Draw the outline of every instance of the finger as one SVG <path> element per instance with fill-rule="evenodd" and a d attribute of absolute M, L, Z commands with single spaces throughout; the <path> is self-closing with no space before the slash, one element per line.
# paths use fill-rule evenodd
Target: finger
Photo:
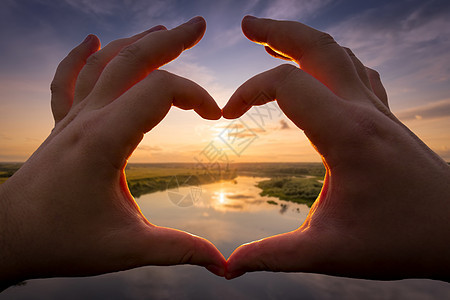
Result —
<path fill-rule="evenodd" d="M 370 83 L 372 89 L 375 94 L 388 109 L 389 107 L 388 98 L 387 93 L 381 81 L 381 80 L 380 76 L 378 72 L 372 69 L 368 68 L 366 68 L 366 72 L 367 72 Z"/>
<path fill-rule="evenodd" d="M 385 107 L 389 108 L 388 103 L 386 90 L 384 88 L 381 82 L 378 72 L 364 66 L 362 63 L 354 54 L 349 48 L 344 48 L 347 52 L 352 60 L 359 76 L 361 80 L 364 84 L 370 91 L 374 93 L 378 100 L 373 101 L 381 101 Z"/>
<path fill-rule="evenodd" d="M 342 101 L 337 97 L 326 87 L 310 75 L 298 68 L 289 64 L 285 64 L 255 76 L 246 82 L 237 89 L 223 109 L 223 116 L 228 119 L 237 118 L 247 111 L 251 106 L 264 104 L 266 102 L 276 99 L 280 107 L 289 119 L 291 119 L 299 128 L 303 129 L 313 144 L 315 144 L 323 156 L 334 148 L 329 146 L 341 143 L 339 139 L 348 134 L 351 127 L 346 123 L 346 119 L 341 120 L 340 116 L 347 107 L 347 102 Z M 259 95 L 265 95 L 261 98 Z"/>
<path fill-rule="evenodd" d="M 230 256 L 227 261 L 227 271 L 225 276 L 228 280 L 242 275 L 247 272 L 257 271 L 290 272 L 306 272 L 311 271 L 316 261 L 318 249 L 309 234 L 297 230 L 268 238 L 240 246 Z"/>
<path fill-rule="evenodd" d="M 248 16 L 242 20 L 242 29 L 245 35 L 252 41 L 266 45 L 276 52 L 297 62 L 301 68 L 316 78 L 331 89 L 334 93 L 346 99 L 351 99 L 357 96 L 364 95 L 364 91 L 361 91 L 361 83 L 359 77 L 351 60 L 344 49 L 338 45 L 330 35 L 316 30 L 298 22 L 286 21 L 278 21 L 267 19 L 261 19 Z M 357 97 L 358 98 L 364 99 L 364 97 Z"/>
<path fill-rule="evenodd" d="M 202 38 L 206 28 L 206 24 L 203 18 L 197 17 L 171 30 L 155 32 L 124 48 L 119 53 L 105 68 L 96 85 L 93 90 L 92 95 L 95 100 L 91 107 L 96 108 L 101 107 L 114 100 L 135 84 L 147 76 L 149 73 L 179 56 L 183 51 L 192 47 Z"/>
<path fill-rule="evenodd" d="M 362 63 L 356 56 L 351 49 L 344 47 L 343 47 L 346 51 L 351 59 L 354 65 L 359 77 L 365 86 L 370 90 L 372 90 L 372 89 L 368 75 L 366 71 L 366 68 Z"/>
<path fill-rule="evenodd" d="M 136 256 L 142 258 L 137 265 L 170 265 L 187 264 L 203 266 L 213 273 L 219 276 L 224 276 L 226 261 L 223 256 L 212 243 L 200 237 L 176 230 L 162 227 L 147 227 L 142 236 L 139 236 L 137 242 L 138 246 L 133 247 L 140 252 Z"/>
<path fill-rule="evenodd" d="M 142 135 L 150 130 L 162 120 L 169 110 L 172 104 L 183 109 L 193 109 L 201 116 L 206 119 L 215 120 L 221 118 L 221 111 L 214 100 L 205 90 L 195 83 L 189 80 L 170 73 L 166 71 L 156 70 L 115 101 L 106 107 L 103 113 L 107 116 L 103 124 L 108 130 L 104 129 L 111 134 L 107 139 L 111 145 L 107 151 L 111 151 L 115 161 L 121 164 L 131 153 L 142 139 Z"/>
<path fill-rule="evenodd" d="M 97 51 L 100 45 L 98 38 L 94 35 L 88 35 L 84 41 L 70 52 L 61 62 L 58 66 L 53 80 L 51 84 L 51 103 L 52 113 L 56 124 L 65 117 L 69 111 L 72 105 L 76 80 L 79 73 L 89 56 L 93 53 Z"/>
<path fill-rule="evenodd" d="M 137 41 L 151 32 L 162 30 L 166 30 L 165 26 L 159 25 L 131 37 L 117 40 L 110 43 L 102 49 L 91 55 L 87 60 L 79 75 L 75 88 L 74 100 L 73 105 L 80 103 L 92 90 L 106 65 L 125 47 Z"/>

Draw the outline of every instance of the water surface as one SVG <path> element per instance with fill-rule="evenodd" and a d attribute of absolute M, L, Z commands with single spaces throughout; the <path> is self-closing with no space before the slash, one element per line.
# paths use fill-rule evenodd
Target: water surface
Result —
<path fill-rule="evenodd" d="M 439 281 L 423 280 L 407 280 L 386 282 L 350 279 L 315 274 L 258 272 L 248 274 L 230 281 L 220 278 L 197 266 L 152 267 L 152 266 L 94 277 L 45 279 L 28 281 L 25 286 L 13 287 L 0 294 L 0 300 L 7 299 L 166 299 L 354 299 L 445 299 L 450 297 L 450 285 Z M 255 186 L 256 182 L 265 179 L 240 176 L 234 181 L 221 182 L 195 187 L 183 187 L 141 196 L 137 201 L 145 216 L 152 222 L 158 225 L 176 228 L 207 238 L 227 257 L 241 244 L 276 234 L 296 229 L 303 222 L 309 210 L 306 205 L 282 201 L 276 198 L 259 196 L 260 189 Z M 269 200 L 275 201 L 278 205 L 268 204 Z"/>

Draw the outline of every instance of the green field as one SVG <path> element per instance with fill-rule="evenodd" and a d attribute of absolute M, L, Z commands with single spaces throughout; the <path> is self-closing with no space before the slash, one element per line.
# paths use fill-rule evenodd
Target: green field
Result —
<path fill-rule="evenodd" d="M 221 170 L 207 171 L 196 168 L 196 165 L 192 163 L 163 163 L 161 164 L 128 164 L 125 170 L 129 189 L 133 196 L 138 197 L 145 194 L 172 188 L 183 185 L 198 185 L 215 182 L 221 180 L 230 180 L 240 175 L 246 176 L 267 177 L 270 179 L 258 183 L 258 187 L 262 189 L 261 196 L 266 195 L 276 197 L 280 199 L 300 203 L 305 203 L 310 206 L 314 201 L 320 191 L 322 185 L 318 180 L 322 179 L 325 173 L 325 169 L 321 163 L 241 163 L 233 164 L 228 167 Z M 0 184 L 4 182 L 20 168 L 21 163 L 0 163 Z"/>
<path fill-rule="evenodd" d="M 22 165 L 22 163 L 0 163 L 0 184 L 4 183 L 7 179 L 13 175 Z"/>
<path fill-rule="evenodd" d="M 273 177 L 294 176 L 311 176 L 323 178 L 325 174 L 325 169 L 322 163 L 237 163 L 233 164 L 233 168 L 236 168 L 238 174 L 243 175 L 258 176 L 275 178 Z"/>
<path fill-rule="evenodd" d="M 261 196 L 267 196 L 276 197 L 282 200 L 292 201 L 293 202 L 307 204 L 310 208 L 319 194 L 322 188 L 321 178 L 310 178 L 298 177 L 292 176 L 294 177 L 278 177 L 259 182 L 257 186 L 262 189 Z"/>
<path fill-rule="evenodd" d="M 215 182 L 221 180 L 229 180 L 234 178 L 237 176 L 235 170 L 226 169 L 221 172 L 215 171 L 206 171 L 199 169 L 193 164 L 185 164 L 180 163 L 176 164 L 129 164 L 125 170 L 127 178 L 127 182 L 131 193 L 135 198 L 148 193 L 165 190 L 169 188 L 174 188 L 179 186 L 194 185 L 198 185 Z"/>

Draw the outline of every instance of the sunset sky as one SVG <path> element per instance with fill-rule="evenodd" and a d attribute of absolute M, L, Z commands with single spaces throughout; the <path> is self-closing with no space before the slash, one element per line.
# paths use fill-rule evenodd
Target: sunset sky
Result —
<path fill-rule="evenodd" d="M 131 35 L 159 24 L 171 28 L 197 15 L 203 16 L 207 22 L 207 32 L 198 45 L 182 54 L 178 59 L 163 67 L 167 70 L 195 81 L 206 89 L 222 108 L 237 87 L 251 77 L 285 62 L 268 56 L 262 46 L 248 41 L 241 32 L 240 21 L 247 14 L 278 19 L 297 20 L 332 34 L 341 45 L 351 48 L 366 65 L 379 71 L 388 92 L 392 111 L 414 132 L 445 160 L 450 161 L 450 1 L 376 1 L 286 0 L 218 1 L 80 0 L 1 0 L 0 7 L 0 161 L 25 161 L 48 135 L 53 125 L 50 107 L 49 86 L 57 65 L 69 51 L 91 33 L 96 34 L 104 45 L 115 39 Z M 221 137 L 232 121 L 205 121 L 193 112 L 173 108 L 165 119 L 146 136 L 130 160 L 132 162 L 192 162 L 212 149 L 226 153 L 229 160 L 234 162 L 263 161 L 307 162 L 320 160 L 303 134 L 279 110 L 274 102 L 257 110 L 253 109 L 234 124 L 244 128 L 250 128 L 253 135 L 238 149 L 232 149 Z"/>

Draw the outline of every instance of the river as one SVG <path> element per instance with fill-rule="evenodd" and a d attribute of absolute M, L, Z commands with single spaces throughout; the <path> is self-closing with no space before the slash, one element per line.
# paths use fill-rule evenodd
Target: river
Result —
<path fill-rule="evenodd" d="M 314 274 L 292 273 L 272 273 L 268 272 L 250 273 L 230 281 L 220 278 L 197 266 L 184 266 L 158 267 L 150 266 L 116 273 L 84 278 L 63 278 L 31 280 L 24 285 L 10 288 L 0 294 L 0 299 L 186 299 L 373 299 L 448 299 L 450 295 L 450 285 L 439 281 L 417 279 L 385 282 L 343 278 Z M 240 244 L 296 229 L 303 222 L 309 210 L 306 205 L 282 201 L 276 198 L 259 196 L 260 190 L 254 185 L 263 178 L 240 176 L 234 181 L 219 182 L 200 186 L 186 187 L 143 195 L 137 201 L 144 215 L 154 224 L 180 229 L 209 239 L 227 258 Z M 278 204 L 269 204 L 270 199 Z"/>

